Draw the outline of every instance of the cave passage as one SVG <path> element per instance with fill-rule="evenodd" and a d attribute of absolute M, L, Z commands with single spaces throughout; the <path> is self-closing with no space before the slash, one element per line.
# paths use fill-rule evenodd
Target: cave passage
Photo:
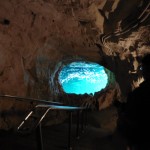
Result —
<path fill-rule="evenodd" d="M 77 62 L 73 62 L 63 67 L 59 74 L 59 82 L 61 85 L 65 93 L 83 94 L 87 93 L 88 94 L 93 94 L 96 92 L 100 91 L 104 88 L 105 88 L 108 82 L 108 77 L 106 73 L 105 72 L 104 67 L 98 64 L 89 62 L 81 61 Z"/>

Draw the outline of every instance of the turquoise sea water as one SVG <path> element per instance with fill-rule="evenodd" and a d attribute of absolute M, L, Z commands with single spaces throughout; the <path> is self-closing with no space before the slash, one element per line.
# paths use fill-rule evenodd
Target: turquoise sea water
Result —
<path fill-rule="evenodd" d="M 59 75 L 59 81 L 62 86 L 62 87 L 66 93 L 84 94 L 86 93 L 88 94 L 92 93 L 93 95 L 96 91 L 97 92 L 106 87 L 108 80 L 107 74 L 105 73 L 104 68 L 105 67 L 98 65 L 100 64 L 85 62 L 74 62 L 72 63 L 71 63 L 62 68 L 62 69 Z"/>

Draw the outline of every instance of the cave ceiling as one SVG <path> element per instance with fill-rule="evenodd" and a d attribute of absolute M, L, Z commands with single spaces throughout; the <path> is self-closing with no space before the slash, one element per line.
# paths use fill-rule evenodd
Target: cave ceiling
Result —
<path fill-rule="evenodd" d="M 28 92 L 32 90 L 36 83 L 41 77 L 41 71 L 49 67 L 50 72 L 54 75 L 55 70 L 58 70 L 57 65 L 59 66 L 61 62 L 71 59 L 75 60 L 79 58 L 94 62 L 97 62 L 103 65 L 114 73 L 121 89 L 126 94 L 134 87 L 139 79 L 136 74 L 139 66 L 140 57 L 149 52 L 150 40 L 150 25 L 149 27 L 150 19 L 149 15 L 150 13 L 150 0 L 125 0 L 127 1 L 119 0 L 4 0 L 6 1 L 0 0 L 0 81 L 0 93 L 4 94 L 23 95 L 27 95 Z M 129 81 L 125 83 L 124 81 Z"/>

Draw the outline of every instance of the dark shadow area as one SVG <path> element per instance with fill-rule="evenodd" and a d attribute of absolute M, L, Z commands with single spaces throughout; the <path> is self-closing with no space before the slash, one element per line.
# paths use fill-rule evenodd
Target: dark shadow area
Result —
<path fill-rule="evenodd" d="M 115 133 L 115 125 L 117 112 L 115 107 L 111 107 L 107 109 L 100 111 L 92 111 L 88 112 L 88 124 L 86 128 L 82 131 L 80 125 L 79 132 L 80 138 L 76 140 L 76 121 L 74 118 L 71 131 L 71 141 L 72 149 L 75 150 L 125 150 L 126 144 L 124 140 L 119 136 Z M 68 120 L 63 121 L 65 122 L 56 125 L 46 126 L 47 127 L 42 127 L 43 139 L 44 150 L 63 150 L 67 149 L 68 135 Z M 20 135 L 12 131 L 1 131 L 0 134 L 0 150 L 37 150 L 38 148 L 37 146 L 35 132 L 32 132 L 32 134 L 26 135 Z"/>

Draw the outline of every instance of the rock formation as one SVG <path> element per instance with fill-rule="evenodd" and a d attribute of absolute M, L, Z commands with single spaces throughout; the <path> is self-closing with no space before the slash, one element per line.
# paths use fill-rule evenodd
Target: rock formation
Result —
<path fill-rule="evenodd" d="M 51 99 L 57 100 L 57 96 L 61 94 L 61 88 L 58 79 L 59 72 L 62 66 L 72 61 L 85 60 L 99 63 L 114 73 L 118 91 L 118 86 L 120 89 L 122 98 L 126 97 L 129 91 L 135 88 L 141 82 L 142 78 L 139 74 L 140 60 L 143 55 L 150 52 L 150 4 L 149 0 L 127 0 L 125 1 L 117 0 L 39 0 L 7 0 L 3 1 L 0 1 L 0 81 L 0 95 L 6 94 L 29 97 Z M 22 104 L 2 98 L 0 98 L 0 123 L 0 128 L 10 128 L 16 125 L 17 116 L 12 122 L 8 112 L 13 116 L 13 112 L 19 113 L 30 107 L 28 104 Z M 105 98 L 106 100 L 104 106 L 107 107 L 107 96 L 109 97 L 108 104 L 110 104 L 111 90 L 112 92 L 112 102 L 114 94 L 114 90 L 109 89 L 109 93 L 105 94 Z"/>

